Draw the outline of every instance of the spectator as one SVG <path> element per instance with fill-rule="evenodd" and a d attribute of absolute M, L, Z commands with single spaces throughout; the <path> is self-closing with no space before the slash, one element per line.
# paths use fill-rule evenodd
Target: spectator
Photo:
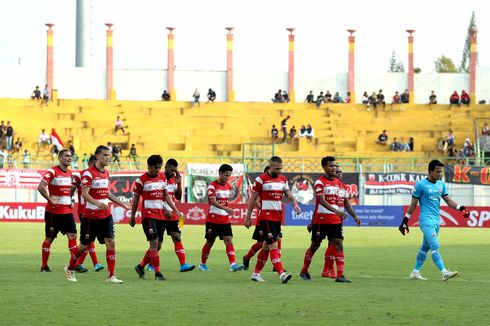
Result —
<path fill-rule="evenodd" d="M 40 100 L 41 98 L 41 89 L 40 91 L 39 86 L 36 86 L 35 89 L 31 95 L 31 99 L 33 99 Z"/>
<path fill-rule="evenodd" d="M 75 149 L 71 140 L 69 140 L 68 144 L 68 148 L 72 156 L 72 158 L 75 154 Z M 72 159 L 73 161 L 73 158 Z"/>
<path fill-rule="evenodd" d="M 401 98 L 398 91 L 397 90 L 392 98 L 391 107 L 392 110 L 393 108 L 393 104 L 401 104 Z"/>
<path fill-rule="evenodd" d="M 327 91 L 324 98 L 324 102 L 327 103 L 331 103 L 332 101 L 332 95 L 329 91 L 328 89 Z"/>
<path fill-rule="evenodd" d="M 272 143 L 275 143 L 278 138 L 278 132 L 279 132 L 275 125 L 272 125 L 271 133 L 271 137 Z"/>
<path fill-rule="evenodd" d="M 369 102 L 369 96 L 366 90 L 363 94 L 363 98 L 362 103 L 363 104 L 367 105 Z"/>
<path fill-rule="evenodd" d="M 440 140 L 437 146 L 437 151 L 439 152 L 446 153 L 448 146 L 447 141 L 443 139 L 440 139 Z"/>
<path fill-rule="evenodd" d="M 376 141 L 377 144 L 383 145 L 387 145 L 388 137 L 386 130 L 383 130 L 382 134 L 379 135 Z"/>
<path fill-rule="evenodd" d="M 414 139 L 413 137 L 409 137 L 409 140 L 407 144 L 409 145 L 409 147 L 410 151 L 414 151 Z"/>
<path fill-rule="evenodd" d="M 45 129 L 42 129 L 41 133 L 38 140 L 38 150 L 37 152 L 39 153 L 41 146 L 46 145 L 49 149 L 50 141 L 50 137 L 46 134 Z"/>
<path fill-rule="evenodd" d="M 23 143 L 21 141 L 19 137 L 17 137 L 17 140 L 15 142 L 13 147 L 14 153 L 20 153 L 21 149 L 22 151 Z"/>
<path fill-rule="evenodd" d="M 467 107 L 469 107 L 470 101 L 470 97 L 468 93 L 464 90 L 462 90 L 461 95 L 461 104 L 467 105 Z"/>
<path fill-rule="evenodd" d="M 129 153 L 128 155 L 130 159 L 135 165 L 136 169 L 139 169 L 137 154 L 137 150 L 136 149 L 135 144 L 132 144 L 130 148 Z"/>
<path fill-rule="evenodd" d="M 385 104 L 386 106 L 385 98 L 384 93 L 383 95 L 381 88 L 376 96 L 376 102 L 377 104 L 381 104 L 382 106 L 383 112 L 385 109 Z"/>
<path fill-rule="evenodd" d="M 451 148 L 448 148 L 447 153 L 448 157 L 456 157 L 456 151 L 453 147 L 449 147 Z"/>
<path fill-rule="evenodd" d="M 482 130 L 482 136 L 490 136 L 490 130 L 488 124 L 489 123 L 484 123 L 484 126 Z"/>
<path fill-rule="evenodd" d="M 216 93 L 217 92 L 213 91 L 210 87 L 207 94 L 208 102 L 208 103 L 210 102 L 214 102 L 216 98 Z"/>
<path fill-rule="evenodd" d="M 453 132 L 452 129 L 449 129 L 447 139 L 446 137 L 447 145 L 450 146 L 454 146 L 455 144 L 455 137 Z"/>
<path fill-rule="evenodd" d="M 396 136 L 395 138 L 394 136 L 393 141 L 390 147 L 391 151 L 401 151 L 402 149 L 402 145 L 399 141 L 398 143 Z"/>
<path fill-rule="evenodd" d="M 289 96 L 287 92 L 284 90 L 282 94 L 283 98 L 283 102 L 288 103 L 290 102 Z"/>
<path fill-rule="evenodd" d="M 314 130 L 311 125 L 312 124 L 308 124 L 306 129 L 305 136 L 310 142 L 311 144 L 314 137 Z"/>
<path fill-rule="evenodd" d="M 458 91 L 454 91 L 452 95 L 451 95 L 449 100 L 450 104 L 450 108 L 453 104 L 459 106 L 460 106 L 460 98 L 457 92 Z"/>
<path fill-rule="evenodd" d="M 294 127 L 296 126 L 292 126 L 292 127 L 289 132 L 289 136 L 291 141 L 292 144 L 293 142 L 295 140 L 293 139 L 298 137 L 296 128 Z"/>
<path fill-rule="evenodd" d="M 107 142 L 107 145 L 106 146 L 109 150 L 112 155 L 112 149 L 113 147 L 111 142 Z"/>
<path fill-rule="evenodd" d="M 28 150 L 26 149 L 24 152 L 22 162 L 24 170 L 25 169 L 29 169 L 30 167 L 30 155 Z"/>
<path fill-rule="evenodd" d="M 6 148 L 0 147 L 0 169 L 2 169 L 4 168 L 4 164 L 7 158 L 7 153 L 5 149 Z"/>
<path fill-rule="evenodd" d="M 287 120 L 291 119 L 290 118 L 289 114 L 286 118 L 281 121 L 281 126 L 283 134 L 283 144 L 286 143 L 287 133 Z"/>
<path fill-rule="evenodd" d="M 374 110 L 376 111 L 377 109 L 377 95 L 374 91 L 370 97 L 369 95 L 367 106 L 367 111 L 370 111 L 370 106 L 372 105 Z"/>
<path fill-rule="evenodd" d="M 11 121 L 7 121 L 6 130 L 6 147 L 7 151 L 11 151 L 13 147 L 13 137 L 15 134 L 14 128 L 12 126 L 10 122 Z"/>
<path fill-rule="evenodd" d="M 471 142 L 470 138 L 466 138 L 462 149 L 464 157 L 473 157 L 475 153 L 474 152 L 474 147 L 472 143 Z"/>
<path fill-rule="evenodd" d="M 400 151 L 413 151 L 414 145 L 414 141 L 413 137 L 409 137 L 409 139 L 407 143 L 403 143 L 402 142 Z"/>
<path fill-rule="evenodd" d="M 122 119 L 121 121 L 120 116 L 117 116 L 115 123 L 115 134 L 117 134 L 117 131 L 120 130 L 123 132 L 123 135 L 126 135 L 124 129 Z"/>
<path fill-rule="evenodd" d="M 272 102 L 277 103 L 284 103 L 284 99 L 283 94 L 281 89 L 280 88 L 276 94 L 275 92 L 274 99 L 273 97 Z"/>
<path fill-rule="evenodd" d="M 84 153 L 83 155 L 82 162 L 83 168 L 84 170 L 88 168 L 88 164 L 89 158 L 87 154 L 88 153 Z"/>
<path fill-rule="evenodd" d="M 347 92 L 347 94 L 345 98 L 345 101 L 343 102 L 347 103 L 351 103 L 351 93 L 349 92 Z"/>
<path fill-rule="evenodd" d="M 170 101 L 171 97 L 170 99 L 170 94 L 166 91 L 168 90 L 164 90 L 161 96 L 162 100 L 165 101 Z"/>
<path fill-rule="evenodd" d="M 51 156 L 52 160 L 52 161 L 58 156 L 59 152 L 58 147 L 56 145 L 52 145 L 50 151 Z"/>
<path fill-rule="evenodd" d="M 120 162 L 120 156 L 122 153 L 120 145 L 116 144 L 113 147 L 112 145 L 112 150 L 113 162 L 117 163 L 116 164 L 116 166 L 118 166 Z"/>
<path fill-rule="evenodd" d="M 2 122 L 1 120 L 0 129 L 0 148 L 1 148 L 5 145 L 6 131 L 6 127 L 3 120 Z"/>
<path fill-rule="evenodd" d="M 404 89 L 406 90 L 401 94 L 400 99 L 401 97 L 401 103 L 406 104 L 410 103 L 409 102 L 409 94 L 408 89 Z"/>
<path fill-rule="evenodd" d="M 48 105 L 48 103 L 50 99 L 50 92 L 48 88 L 48 85 L 46 84 L 44 89 L 43 92 L 43 105 L 44 103 L 47 107 Z"/>
<path fill-rule="evenodd" d="M 320 106 L 324 100 L 325 99 L 323 93 L 324 92 L 319 92 L 321 93 L 317 96 L 316 103 L 317 108 L 320 108 Z"/>
<path fill-rule="evenodd" d="M 314 98 L 313 91 L 310 91 L 305 100 L 304 103 L 312 103 L 314 102 Z"/>
<path fill-rule="evenodd" d="M 192 107 L 194 107 L 194 104 L 197 103 L 199 108 L 200 106 L 200 102 L 199 97 L 200 99 L 200 94 L 197 88 L 196 88 L 193 94 L 193 98 Z"/>
<path fill-rule="evenodd" d="M 429 105 L 437 104 L 437 97 L 434 91 L 435 90 L 432 90 L 430 95 L 429 98 Z"/>
<path fill-rule="evenodd" d="M 335 103 L 344 103 L 344 99 L 340 96 L 339 92 L 335 92 L 335 94 L 334 94 L 332 102 Z"/>
<path fill-rule="evenodd" d="M 304 125 L 302 125 L 300 129 L 300 135 L 298 136 L 302 137 L 306 137 L 306 126 Z"/>

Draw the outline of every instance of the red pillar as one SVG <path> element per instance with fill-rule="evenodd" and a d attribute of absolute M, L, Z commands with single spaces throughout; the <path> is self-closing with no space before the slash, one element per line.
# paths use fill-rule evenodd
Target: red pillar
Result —
<path fill-rule="evenodd" d="M 53 90 L 53 77 L 54 79 L 53 70 L 53 64 L 54 66 L 53 59 L 53 32 L 52 27 L 56 24 L 49 23 L 44 24 L 48 27 L 47 34 L 47 59 L 46 72 L 47 70 L 46 79 L 46 83 L 51 93 L 51 98 L 52 100 Z"/>
<path fill-rule="evenodd" d="M 287 31 L 291 32 L 288 36 L 289 46 L 289 53 L 288 74 L 288 93 L 291 104 L 295 102 L 294 78 L 294 36 L 293 31 L 294 33 L 295 28 L 287 28 Z"/>
<path fill-rule="evenodd" d="M 476 63 L 477 31 L 476 29 L 470 29 L 471 36 L 470 59 L 470 90 L 469 88 L 470 96 L 470 100 L 472 104 L 477 104 L 476 99 Z"/>
<path fill-rule="evenodd" d="M 107 39 L 106 46 L 106 99 L 111 100 L 115 100 L 115 91 L 113 88 L 113 30 L 110 28 L 114 25 L 111 23 L 106 23 L 107 28 L 106 35 Z"/>
<path fill-rule="evenodd" d="M 416 31 L 414 30 L 407 30 L 405 31 L 409 33 L 408 40 L 408 82 L 409 100 L 409 104 L 414 104 L 414 70 L 413 49 L 413 36 L 412 34 Z"/>
<path fill-rule="evenodd" d="M 356 30 L 349 29 L 347 30 L 350 34 L 348 38 L 349 47 L 348 50 L 348 92 L 350 93 L 351 103 L 355 103 L 355 38 L 353 35 Z"/>
<path fill-rule="evenodd" d="M 231 33 L 233 29 L 233 27 L 228 27 L 224 28 L 228 31 L 227 38 L 227 68 L 226 83 L 226 87 L 227 101 L 230 102 L 234 102 L 233 78 L 233 34 Z"/>
<path fill-rule="evenodd" d="M 174 57 L 174 37 L 173 30 L 176 28 L 172 27 L 167 27 L 168 32 L 169 30 L 168 39 L 168 65 L 167 69 L 168 71 L 167 82 L 167 86 L 168 92 L 170 95 L 171 101 L 175 101 L 176 99 L 176 92 L 174 86 L 174 74 L 175 70 Z"/>

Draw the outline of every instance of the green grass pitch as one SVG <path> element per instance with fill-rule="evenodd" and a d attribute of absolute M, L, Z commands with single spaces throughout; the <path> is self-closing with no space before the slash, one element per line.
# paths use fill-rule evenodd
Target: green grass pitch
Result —
<path fill-rule="evenodd" d="M 309 235 L 304 227 L 285 227 L 282 253 L 284 267 L 294 275 L 288 284 L 281 284 L 276 273 L 272 273 L 269 261 L 262 274 L 267 283 L 255 283 L 250 280 L 251 271 L 229 273 L 223 242 L 217 240 L 208 262 L 211 272 L 194 271 L 186 273 L 178 273 L 178 262 L 169 238 L 165 239 L 161 257 L 162 271 L 167 278 L 165 282 L 156 282 L 149 272 L 145 280 L 138 279 L 134 268 L 148 247 L 140 224 L 133 229 L 126 225 L 116 225 L 117 251 L 116 275 L 125 282 L 121 285 L 105 284 L 106 271 L 77 274 L 78 283 L 67 282 L 62 269 L 68 260 L 66 237 L 60 237 L 53 243 L 50 261 L 51 273 L 40 273 L 40 246 L 43 239 L 44 223 L 0 223 L 0 325 L 262 325 L 365 325 L 394 324 L 417 325 L 489 325 L 490 265 L 489 229 L 442 229 L 440 235 L 441 253 L 447 267 L 460 272 L 460 277 L 445 283 L 429 257 L 422 272 L 430 280 L 423 282 L 408 279 L 421 239 L 421 233 L 414 227 L 408 237 L 402 237 L 395 228 L 345 228 L 345 251 L 346 259 L 345 272 L 353 284 L 341 284 L 320 277 L 323 261 L 324 245 L 318 250 L 310 269 L 314 281 L 305 283 L 298 275 L 309 240 Z M 186 249 L 188 262 L 198 264 L 203 243 L 203 226 L 186 226 L 183 230 L 183 242 Z M 251 236 L 252 231 L 240 226 L 234 228 L 236 253 L 239 262 L 252 243 Z M 105 247 L 96 245 L 100 260 L 105 265 Z M 87 266 L 91 265 L 89 255 L 86 261 Z"/>

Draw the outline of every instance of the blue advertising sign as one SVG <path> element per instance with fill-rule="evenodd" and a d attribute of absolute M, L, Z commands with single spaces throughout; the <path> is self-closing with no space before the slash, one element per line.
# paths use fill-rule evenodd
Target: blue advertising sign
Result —
<path fill-rule="evenodd" d="M 403 213 L 403 206 L 353 206 L 354 209 L 359 218 L 362 222 L 362 226 L 397 226 L 400 224 Z M 301 205 L 302 213 L 298 215 L 295 213 L 291 205 L 286 205 L 285 214 L 285 225 L 300 226 L 305 226 L 309 224 L 313 216 L 315 205 Z M 350 216 L 342 223 L 346 226 L 355 226 L 355 220 Z"/>

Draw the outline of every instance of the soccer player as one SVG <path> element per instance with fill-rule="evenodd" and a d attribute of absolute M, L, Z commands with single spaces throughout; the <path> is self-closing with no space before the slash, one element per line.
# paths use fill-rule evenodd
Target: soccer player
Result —
<path fill-rule="evenodd" d="M 168 219 L 166 218 L 162 220 L 164 231 L 167 230 L 167 235 L 170 235 L 174 244 L 174 249 L 179 261 L 180 267 L 180 272 L 186 272 L 191 271 L 196 267 L 195 265 L 186 263 L 186 256 L 184 247 L 181 238 L 181 232 L 179 228 L 179 220 L 180 216 L 170 206 L 166 201 L 162 201 L 166 210 L 172 213 L 172 218 Z M 166 161 L 164 175 L 166 179 L 166 190 L 175 205 L 182 197 L 182 186 L 180 173 L 178 171 L 178 162 L 172 158 Z M 163 238 L 163 232 L 161 237 L 159 239 L 158 250 L 161 249 Z M 149 272 L 153 270 L 153 266 L 149 263 L 148 268 Z"/>
<path fill-rule="evenodd" d="M 219 169 L 219 175 L 217 179 L 210 183 L 207 190 L 208 197 L 209 209 L 207 216 L 205 228 L 205 235 L 206 241 L 202 249 L 201 260 L 198 268 L 203 271 L 210 271 L 206 263 L 217 236 L 225 243 L 226 252 L 230 265 L 230 271 L 233 272 L 244 270 L 244 266 L 236 263 L 236 257 L 232 239 L 233 235 L 231 226 L 230 217 L 234 215 L 234 210 L 227 206 L 231 195 L 232 188 L 228 181 L 231 176 L 233 169 L 229 164 L 222 164 Z"/>
<path fill-rule="evenodd" d="M 162 281 L 166 279 L 160 271 L 160 260 L 158 251 L 160 250 L 165 229 L 167 227 L 167 232 L 171 231 L 175 232 L 178 231 L 178 220 L 166 225 L 164 223 L 165 219 L 172 220 L 174 211 L 178 218 L 183 215 L 176 207 L 172 199 L 168 194 L 166 189 L 167 185 L 165 175 L 160 172 L 163 162 L 161 155 L 151 155 L 147 160 L 148 168 L 147 172 L 136 179 L 134 190 L 134 197 L 132 205 L 130 224 L 134 228 L 136 212 L 138 207 L 140 196 L 142 199 L 142 224 L 144 232 L 149 243 L 149 248 L 146 252 L 142 260 L 135 268 L 140 278 L 144 278 L 145 273 L 144 268 L 148 262 L 152 264 L 155 274 L 155 279 Z M 166 200 L 167 206 L 163 205 Z"/>
<path fill-rule="evenodd" d="M 72 213 L 72 205 L 70 193 L 72 178 L 72 173 L 68 168 L 71 164 L 72 158 L 69 150 L 61 150 L 58 155 L 59 164 L 47 170 L 46 174 L 44 175 L 37 188 L 39 192 L 47 201 L 45 212 L 45 238 L 42 244 L 42 262 L 40 272 L 51 272 L 48 263 L 50 252 L 50 247 L 59 232 L 67 235 L 68 241 L 68 248 L 71 253 L 77 248 L 76 240 L 77 232 L 74 217 Z"/>
<path fill-rule="evenodd" d="M 109 174 L 105 167 L 109 164 L 111 151 L 105 146 L 101 145 L 96 148 L 95 155 L 97 159 L 96 164 L 88 168 L 82 175 L 82 197 L 85 201 L 85 205 L 81 220 L 80 244 L 73 252 L 68 266 L 65 267 L 65 273 L 68 281 L 76 282 L 74 267 L 81 253 L 87 250 L 90 243 L 98 239 L 99 243 L 106 245 L 106 259 L 108 270 L 108 274 L 107 283 L 120 284 L 124 282 L 114 275 L 116 260 L 114 222 L 108 204 L 109 200 L 129 210 L 130 208 L 128 204 L 122 202 L 109 191 Z"/>
<path fill-rule="evenodd" d="M 94 241 L 89 244 L 88 250 L 83 252 L 80 256 L 74 269 L 77 272 L 83 273 L 89 271 L 83 264 L 88 252 L 89 253 L 94 267 L 94 271 L 98 272 L 104 268 L 104 266 L 98 262 Z M 73 172 L 72 177 L 73 181 L 72 186 L 72 195 L 75 190 L 77 191 L 78 199 L 78 215 L 80 219 L 83 213 L 84 205 L 84 201 L 82 197 L 82 183 L 81 178 L 83 174 L 86 170 L 81 172 L 81 173 L 77 171 Z M 88 165 L 89 167 L 94 165 L 96 161 L 96 155 L 91 155 L 88 161 Z"/>
<path fill-rule="evenodd" d="M 340 210 L 338 206 L 339 198 L 339 193 L 342 186 L 341 181 L 336 176 L 336 169 L 335 158 L 331 156 L 322 157 L 321 164 L 325 174 L 316 181 L 314 185 L 314 189 L 316 194 L 316 205 L 312 223 L 308 227 L 308 231 L 311 231 L 311 244 L 305 254 L 303 266 L 300 273 L 300 277 L 304 280 L 309 281 L 311 277 L 308 271 L 310 264 L 315 253 L 319 248 L 324 239 L 328 238 L 332 245 L 328 247 L 325 253 L 325 259 L 322 277 L 329 277 L 329 268 L 332 269 L 334 265 L 329 263 L 329 259 L 336 261 L 337 269 L 336 282 L 350 283 L 351 281 L 344 276 L 343 228 L 342 221 L 347 217 L 346 213 Z M 354 212 L 353 216 L 359 226 L 360 222 Z M 334 259 L 327 257 L 332 255 Z"/>
<path fill-rule="evenodd" d="M 415 265 L 410 275 L 410 279 L 423 280 L 427 280 L 421 275 L 420 271 L 427 257 L 429 250 L 433 261 L 442 274 L 443 281 L 446 281 L 454 277 L 458 276 L 458 272 L 448 270 L 444 265 L 443 260 L 439 252 L 439 246 L 438 236 L 440 225 L 440 201 L 441 197 L 449 207 L 463 212 L 463 216 L 467 218 L 470 215 L 464 206 L 456 204 L 448 195 L 445 183 L 442 180 L 443 170 L 444 164 L 437 160 L 432 160 L 428 166 L 428 177 L 420 181 L 415 185 L 410 206 L 407 211 L 399 228 L 400 232 L 404 235 L 409 233 L 408 222 L 418 203 L 420 202 L 420 213 L 419 222 L 420 228 L 424 236 L 421 247 L 416 257 Z"/>
<path fill-rule="evenodd" d="M 286 283 L 291 279 L 291 275 L 286 273 L 283 268 L 281 258 L 281 254 L 278 248 L 278 240 L 281 235 L 282 207 L 282 196 L 285 195 L 289 202 L 293 205 L 294 209 L 297 214 L 301 213 L 301 210 L 289 189 L 286 178 L 281 174 L 283 167 L 283 163 L 281 158 L 277 156 L 273 156 L 270 160 L 269 165 L 269 171 L 258 176 L 255 180 L 249 200 L 244 224 L 248 229 L 251 225 L 251 215 L 256 203 L 257 198 L 260 198 L 261 205 L 261 209 L 258 216 L 260 220 L 259 227 L 264 236 L 263 247 L 257 258 L 257 262 L 253 273 L 251 279 L 258 282 L 264 282 L 261 273 L 269 255 L 272 263 L 282 283 Z"/>

